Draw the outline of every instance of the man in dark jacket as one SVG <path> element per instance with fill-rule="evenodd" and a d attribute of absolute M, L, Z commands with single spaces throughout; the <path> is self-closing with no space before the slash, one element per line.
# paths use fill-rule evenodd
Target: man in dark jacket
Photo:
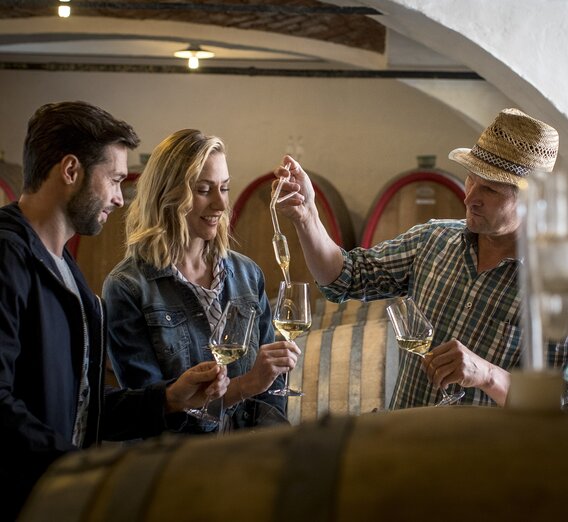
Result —
<path fill-rule="evenodd" d="M 160 382 L 142 390 L 115 390 L 104 393 L 105 341 L 106 333 L 103 307 L 99 298 L 92 293 L 65 245 L 74 234 L 94 235 L 100 231 L 110 212 L 123 204 L 120 185 L 127 174 L 127 152 L 140 142 L 132 127 L 99 108 L 83 102 L 64 102 L 42 106 L 30 120 L 24 147 L 24 186 L 20 201 L 0 208 L 0 490 L 3 520 L 14 518 L 35 482 L 54 460 L 67 452 L 92 445 L 103 439 L 116 440 L 157 435 L 167 427 L 167 414 L 202 405 L 207 396 L 217 398 L 225 392 L 228 380 L 224 371 L 210 362 L 190 369 L 173 382 Z"/>

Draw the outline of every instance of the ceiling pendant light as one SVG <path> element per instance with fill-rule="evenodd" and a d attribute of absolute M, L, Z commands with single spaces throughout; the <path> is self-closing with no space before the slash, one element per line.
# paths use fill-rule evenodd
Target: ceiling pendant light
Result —
<path fill-rule="evenodd" d="M 190 45 L 189 47 L 183 50 L 174 52 L 174 56 L 179 58 L 183 58 L 188 59 L 188 67 L 191 69 L 197 69 L 199 66 L 199 60 L 211 58 L 215 56 L 214 52 L 203 50 L 199 45 Z"/>
<path fill-rule="evenodd" d="M 60 0 L 60 2 L 58 8 L 58 13 L 59 17 L 63 18 L 67 18 L 69 17 L 71 13 L 71 9 L 69 5 L 66 5 L 71 1 L 69 0 Z"/>

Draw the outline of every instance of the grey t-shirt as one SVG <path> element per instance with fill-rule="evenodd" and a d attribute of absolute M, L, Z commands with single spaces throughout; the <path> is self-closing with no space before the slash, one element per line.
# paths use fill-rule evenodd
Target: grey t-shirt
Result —
<path fill-rule="evenodd" d="M 83 319 L 84 343 L 84 353 L 81 377 L 78 400 L 77 411 L 73 433 L 72 443 L 78 447 L 81 447 L 84 439 L 86 428 L 90 395 L 90 391 L 87 374 L 88 370 L 89 341 L 87 333 L 87 321 L 78 287 L 71 271 L 65 259 L 57 256 L 50 252 L 56 264 L 63 282 L 67 287 L 70 290 L 78 297 Z"/>

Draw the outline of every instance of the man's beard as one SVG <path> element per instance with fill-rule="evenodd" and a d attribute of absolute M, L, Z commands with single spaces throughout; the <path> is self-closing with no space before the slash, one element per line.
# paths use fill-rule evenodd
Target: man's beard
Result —
<path fill-rule="evenodd" d="M 90 236 L 98 234 L 102 229 L 103 224 L 99 221 L 99 217 L 104 207 L 102 201 L 91 191 L 90 182 L 90 177 L 87 177 L 83 182 L 77 193 L 68 201 L 67 210 L 68 216 L 74 229 L 77 234 Z"/>

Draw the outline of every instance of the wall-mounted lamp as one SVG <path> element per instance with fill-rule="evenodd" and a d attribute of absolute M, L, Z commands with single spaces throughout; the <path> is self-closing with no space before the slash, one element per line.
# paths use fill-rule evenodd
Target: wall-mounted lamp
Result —
<path fill-rule="evenodd" d="M 179 58 L 183 58 L 188 59 L 188 67 L 191 69 L 197 69 L 199 66 L 199 59 L 206 59 L 214 57 L 215 55 L 213 52 L 204 50 L 199 46 L 192 46 L 190 45 L 187 49 L 175 52 L 174 55 Z"/>
<path fill-rule="evenodd" d="M 69 17 L 71 13 L 71 9 L 69 5 L 65 5 L 71 1 L 69 0 L 60 0 L 60 3 L 58 9 L 58 13 L 59 17 L 65 18 Z"/>

